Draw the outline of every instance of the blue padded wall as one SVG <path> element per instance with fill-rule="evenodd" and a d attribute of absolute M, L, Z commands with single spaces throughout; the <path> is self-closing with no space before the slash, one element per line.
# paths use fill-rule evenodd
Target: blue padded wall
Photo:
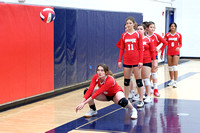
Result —
<path fill-rule="evenodd" d="M 56 8 L 55 6 L 56 18 L 54 24 L 54 56 L 55 60 L 54 64 L 54 74 L 55 72 L 54 81 L 55 89 L 81 82 L 88 80 L 92 78 L 96 71 L 96 66 L 100 63 L 104 63 L 109 66 L 113 73 L 121 72 L 123 70 L 118 68 L 117 63 L 119 52 L 119 50 L 116 46 L 116 44 L 119 40 L 124 30 L 125 19 L 129 16 L 133 16 L 137 22 L 137 23 L 141 23 L 143 21 L 143 17 L 141 13 L 130 13 L 112 12 L 104 11 L 84 10 L 76 9 Z"/>

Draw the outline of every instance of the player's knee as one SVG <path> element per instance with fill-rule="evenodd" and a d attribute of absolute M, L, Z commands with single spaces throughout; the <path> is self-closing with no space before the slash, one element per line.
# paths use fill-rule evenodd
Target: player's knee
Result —
<path fill-rule="evenodd" d="M 138 87 L 142 87 L 143 86 L 142 79 L 136 79 L 136 83 Z"/>
<path fill-rule="evenodd" d="M 178 71 L 178 66 L 174 65 L 173 67 L 173 71 Z"/>
<path fill-rule="evenodd" d="M 84 91 L 84 96 L 86 92 L 87 92 L 88 88 L 87 87 Z"/>
<path fill-rule="evenodd" d="M 130 83 L 130 79 L 124 79 L 124 84 L 125 86 L 129 86 Z"/>
<path fill-rule="evenodd" d="M 152 74 L 152 79 L 157 79 L 157 72 L 153 73 Z"/>
<path fill-rule="evenodd" d="M 128 100 L 125 98 L 123 98 L 119 100 L 118 104 L 123 107 L 126 107 L 128 103 Z"/>
<path fill-rule="evenodd" d="M 146 86 L 150 86 L 151 85 L 150 80 L 151 79 L 148 78 L 144 79 L 144 85 Z"/>
<path fill-rule="evenodd" d="M 169 71 L 174 71 L 173 68 L 173 66 L 168 66 Z"/>

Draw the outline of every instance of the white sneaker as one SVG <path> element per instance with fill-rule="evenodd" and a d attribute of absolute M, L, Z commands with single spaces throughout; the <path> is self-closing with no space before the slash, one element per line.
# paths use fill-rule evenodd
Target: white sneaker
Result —
<path fill-rule="evenodd" d="M 133 98 L 133 101 L 138 101 L 140 97 L 139 98 L 139 94 L 135 94 Z"/>
<path fill-rule="evenodd" d="M 137 111 L 134 107 L 131 112 L 131 119 L 137 119 L 138 115 L 137 117 Z"/>
<path fill-rule="evenodd" d="M 151 103 L 152 102 L 152 98 L 149 96 L 148 95 L 144 101 L 144 103 Z"/>
<path fill-rule="evenodd" d="M 174 84 L 174 80 L 172 80 L 166 85 L 168 86 L 172 86 Z"/>
<path fill-rule="evenodd" d="M 129 93 L 129 94 L 128 98 L 131 99 L 134 97 L 134 90 L 131 90 Z"/>
<path fill-rule="evenodd" d="M 91 110 L 85 114 L 84 117 L 88 118 L 93 116 L 97 115 L 97 111 L 92 110 L 94 109 L 89 109 Z"/>
<path fill-rule="evenodd" d="M 178 82 L 174 81 L 173 86 L 173 88 L 177 88 L 177 83 Z"/>
<path fill-rule="evenodd" d="M 143 108 L 144 106 L 144 102 L 142 101 L 138 101 L 137 106 L 137 108 Z"/>

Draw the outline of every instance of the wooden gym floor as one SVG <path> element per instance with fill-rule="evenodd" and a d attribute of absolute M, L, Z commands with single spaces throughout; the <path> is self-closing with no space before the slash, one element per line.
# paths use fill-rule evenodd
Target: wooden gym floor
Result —
<path fill-rule="evenodd" d="M 168 68 L 166 64 L 159 66 L 158 76 L 159 78 L 158 82 L 159 86 L 158 88 L 161 95 L 159 98 L 154 97 L 152 104 L 145 104 L 144 108 L 138 110 L 138 120 L 129 120 L 130 112 L 122 108 L 118 105 L 113 104 L 113 102 L 103 102 L 95 101 L 98 111 L 98 116 L 87 119 L 82 116 L 90 110 L 87 105 L 82 110 L 77 113 L 75 112 L 75 108 L 80 102 L 83 96 L 83 92 L 84 88 L 71 92 L 51 98 L 20 107 L 5 111 L 0 113 L 0 133 L 68 133 L 66 132 L 75 133 L 112 133 L 119 132 L 142 133 L 194 133 L 198 132 L 200 121 L 200 117 L 199 113 L 200 107 L 200 90 L 198 82 L 200 82 L 200 60 L 195 59 L 191 60 L 181 59 L 178 68 L 179 75 L 178 82 L 178 88 L 166 87 L 169 80 Z M 123 88 L 123 77 L 117 79 L 117 81 Z M 134 101 L 133 104 L 136 108 Z"/>

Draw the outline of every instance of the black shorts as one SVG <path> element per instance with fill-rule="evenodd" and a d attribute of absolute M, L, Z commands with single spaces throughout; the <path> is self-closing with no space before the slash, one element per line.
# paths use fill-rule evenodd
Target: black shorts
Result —
<path fill-rule="evenodd" d="M 110 101 L 112 100 L 113 101 L 114 96 L 106 96 L 107 100 Z"/>
<path fill-rule="evenodd" d="M 138 65 L 127 65 L 123 64 L 123 67 L 131 68 L 134 67 L 138 67 Z"/>
<path fill-rule="evenodd" d="M 150 62 L 151 63 L 146 63 L 142 65 L 145 66 L 152 67 L 152 63 Z"/>

